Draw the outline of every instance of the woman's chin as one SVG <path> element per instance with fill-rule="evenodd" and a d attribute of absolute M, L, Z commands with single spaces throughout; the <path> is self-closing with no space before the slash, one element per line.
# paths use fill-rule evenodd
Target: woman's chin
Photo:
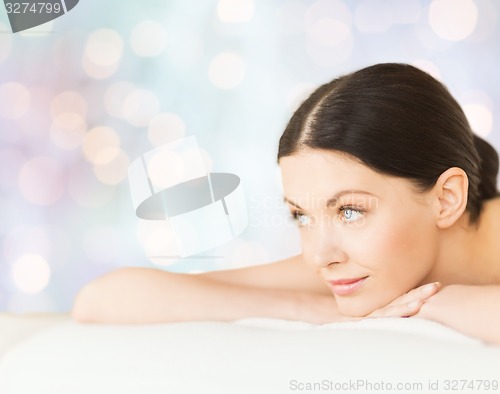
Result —
<path fill-rule="evenodd" d="M 366 304 L 362 305 L 357 302 L 353 302 L 345 301 L 338 300 L 337 303 L 339 311 L 342 315 L 353 317 L 358 317 L 360 318 L 365 317 L 377 309 L 369 305 Z"/>

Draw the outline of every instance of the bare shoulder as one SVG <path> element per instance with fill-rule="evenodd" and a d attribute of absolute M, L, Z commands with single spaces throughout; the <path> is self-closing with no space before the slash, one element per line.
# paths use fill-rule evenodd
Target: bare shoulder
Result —
<path fill-rule="evenodd" d="M 269 263 L 240 268 L 209 272 L 196 275 L 216 280 L 246 286 L 253 286 L 255 287 L 309 291 L 324 294 L 332 294 L 320 276 L 313 268 L 305 263 L 302 253 L 288 258 Z"/>
<path fill-rule="evenodd" d="M 479 236 L 480 248 L 479 248 L 480 259 L 485 262 L 485 272 L 490 279 L 495 277 L 495 282 L 500 284 L 500 244 L 498 241 L 498 235 L 500 232 L 500 196 L 486 201 L 485 201 L 480 218 Z"/>

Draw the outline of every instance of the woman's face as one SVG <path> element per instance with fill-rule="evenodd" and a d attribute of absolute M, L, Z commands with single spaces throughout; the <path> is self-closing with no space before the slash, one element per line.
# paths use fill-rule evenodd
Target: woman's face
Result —
<path fill-rule="evenodd" d="M 316 149 L 307 149 L 297 154 L 280 159 L 284 193 L 291 212 L 295 214 L 300 231 L 303 257 L 307 263 L 313 265 L 327 283 L 335 297 L 341 313 L 353 316 L 364 316 L 381 307 L 421 284 L 433 268 L 438 248 L 438 229 L 431 213 L 428 194 L 417 193 L 408 180 L 380 174 L 343 154 L 331 151 Z"/>

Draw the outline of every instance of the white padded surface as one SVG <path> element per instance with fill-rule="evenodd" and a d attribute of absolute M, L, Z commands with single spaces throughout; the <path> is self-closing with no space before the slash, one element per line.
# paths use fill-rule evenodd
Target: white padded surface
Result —
<path fill-rule="evenodd" d="M 487 346 L 436 323 L 419 319 L 369 319 L 352 323 L 337 323 L 318 325 L 283 320 L 252 318 L 231 323 L 217 322 L 193 322 L 147 325 L 86 325 L 66 320 L 38 331 L 10 348 L 0 364 L 0 393 L 5 394 L 83 394 L 118 393 L 122 394 L 209 393 L 225 394 L 266 393 L 273 394 L 301 392 L 292 388 L 292 381 L 305 382 L 364 380 L 372 382 L 426 382 L 437 379 L 500 379 L 500 347 Z M 377 392 L 347 389 L 342 393 Z"/>
<path fill-rule="evenodd" d="M 2 358 L 4 353 L 11 347 L 20 342 L 27 337 L 54 324 L 72 320 L 69 314 L 34 313 L 22 314 L 0 313 L 0 359 Z"/>

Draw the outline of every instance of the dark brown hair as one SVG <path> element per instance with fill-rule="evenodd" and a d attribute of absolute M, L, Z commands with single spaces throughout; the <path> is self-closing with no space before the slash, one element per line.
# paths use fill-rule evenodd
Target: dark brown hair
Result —
<path fill-rule="evenodd" d="M 467 174 L 469 182 L 467 209 L 470 215 L 470 223 L 478 222 L 484 200 L 499 196 L 496 183 L 499 165 L 498 154 L 490 144 L 473 133 L 462 109 L 444 85 L 422 70 L 406 64 L 385 63 L 374 65 L 340 77 L 321 86 L 308 97 L 294 113 L 279 141 L 278 159 L 297 153 L 303 148 L 316 148 L 346 153 L 376 171 L 385 174 L 410 179 L 420 192 L 430 189 L 444 171 L 451 167 L 459 167 Z"/>

